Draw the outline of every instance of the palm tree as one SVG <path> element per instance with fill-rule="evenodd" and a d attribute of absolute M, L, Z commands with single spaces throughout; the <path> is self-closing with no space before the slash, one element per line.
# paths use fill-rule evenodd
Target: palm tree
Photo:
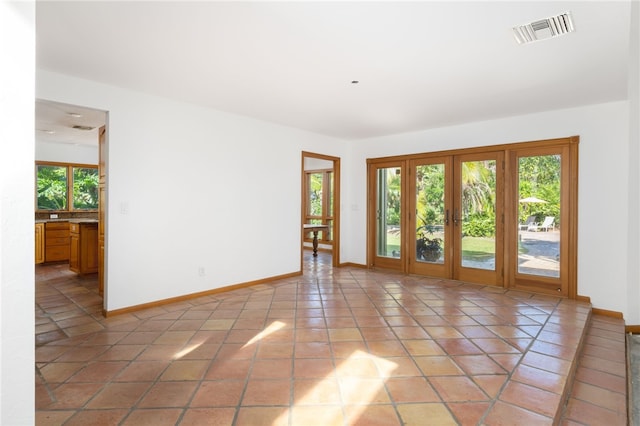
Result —
<path fill-rule="evenodd" d="M 480 213 L 489 214 L 494 212 L 495 178 L 495 174 L 496 164 L 495 160 L 480 161 L 462 162 L 461 166 L 462 196 L 462 209 L 465 216 L 476 213 Z"/>

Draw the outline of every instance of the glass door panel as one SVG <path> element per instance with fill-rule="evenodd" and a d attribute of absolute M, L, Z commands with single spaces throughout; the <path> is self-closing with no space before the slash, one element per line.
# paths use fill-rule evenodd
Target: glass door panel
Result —
<path fill-rule="evenodd" d="M 390 168 L 381 168 L 377 170 L 377 185 L 378 189 L 376 203 L 376 207 L 377 219 L 376 217 L 377 241 L 376 245 L 377 251 L 375 255 L 385 257 L 400 258 L 402 241 L 401 234 L 401 167 L 392 167 Z"/>
<path fill-rule="evenodd" d="M 517 273 L 523 274 L 560 278 L 560 232 L 558 228 L 558 219 L 561 215 L 561 155 L 546 155 L 524 156 L 518 157 L 518 252 Z"/>
<path fill-rule="evenodd" d="M 450 157 L 411 161 L 410 168 L 412 178 L 409 189 L 413 196 L 409 210 L 416 213 L 410 219 L 409 228 L 415 230 L 410 236 L 415 243 L 415 252 L 412 249 L 409 272 L 419 274 L 443 277 L 449 277 L 451 273 L 450 268 L 451 263 L 449 246 L 450 236 L 449 228 L 450 224 L 451 182 L 450 184 L 451 164 Z"/>
<path fill-rule="evenodd" d="M 456 191 L 453 217 L 456 246 L 454 256 L 456 265 L 455 278 L 487 284 L 502 284 L 502 258 L 501 229 L 498 225 L 497 217 L 502 217 L 501 196 L 503 157 L 502 153 L 487 153 L 487 154 L 456 157 L 456 169 L 455 173 Z"/>
<path fill-rule="evenodd" d="M 511 161 L 515 181 L 510 209 L 514 218 L 509 239 L 511 250 L 516 253 L 510 261 L 508 270 L 510 286 L 517 288 L 573 297 L 577 294 L 575 268 L 577 258 L 569 253 L 576 251 L 576 222 L 570 219 L 577 217 L 577 204 L 574 197 L 577 192 L 577 174 L 574 168 L 570 167 L 572 159 L 577 158 L 577 145 L 565 145 L 565 146 L 524 149 L 515 151 Z"/>
<path fill-rule="evenodd" d="M 382 163 L 369 165 L 369 198 L 370 206 L 368 219 L 370 234 L 373 238 L 369 240 L 369 254 L 370 266 L 401 271 L 405 270 L 406 265 L 403 246 L 405 239 L 405 221 L 403 216 L 406 211 L 403 198 L 405 180 L 404 176 L 405 170 L 400 162 Z"/>
<path fill-rule="evenodd" d="M 444 263 L 444 238 L 445 216 L 444 179 L 444 163 L 416 166 L 416 262 Z"/>
<path fill-rule="evenodd" d="M 496 160 L 483 160 L 481 161 L 465 161 L 461 163 L 461 194 L 460 207 L 456 210 L 460 213 L 461 228 L 460 241 L 462 266 L 495 271 L 495 249 L 496 243 L 495 238 L 496 222 L 495 218 L 496 182 Z"/>

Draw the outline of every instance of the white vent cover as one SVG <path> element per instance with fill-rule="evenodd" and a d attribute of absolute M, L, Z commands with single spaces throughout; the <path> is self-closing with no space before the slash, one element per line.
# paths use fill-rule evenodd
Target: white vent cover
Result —
<path fill-rule="evenodd" d="M 535 21 L 531 23 L 515 27 L 513 27 L 514 34 L 516 39 L 519 44 L 524 44 L 555 37 L 575 31 L 575 29 L 570 12 Z"/>

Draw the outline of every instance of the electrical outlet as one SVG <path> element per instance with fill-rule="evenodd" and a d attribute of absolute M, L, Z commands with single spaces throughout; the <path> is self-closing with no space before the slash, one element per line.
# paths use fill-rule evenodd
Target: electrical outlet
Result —
<path fill-rule="evenodd" d="M 50 219 L 58 219 L 58 214 L 50 214 Z"/>
<path fill-rule="evenodd" d="M 199 267 L 198 268 L 198 274 L 200 277 L 204 277 L 205 275 L 205 268 L 201 266 Z"/>

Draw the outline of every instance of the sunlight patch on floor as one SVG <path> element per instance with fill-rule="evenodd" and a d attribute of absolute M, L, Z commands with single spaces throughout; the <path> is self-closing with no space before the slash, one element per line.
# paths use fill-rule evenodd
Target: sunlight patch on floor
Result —
<path fill-rule="evenodd" d="M 283 328 L 286 324 L 280 321 L 274 321 L 270 325 L 247 342 L 242 348 L 245 348 L 257 342 L 273 333 L 274 333 Z"/>
<path fill-rule="evenodd" d="M 357 380 L 357 375 L 355 375 L 349 370 L 354 363 L 365 358 L 375 361 L 379 372 L 379 377 L 384 378 L 390 377 L 392 372 L 399 366 L 395 363 L 375 356 L 357 349 L 352 354 L 333 370 L 326 375 L 323 379 L 319 379 L 318 384 L 335 377 L 342 378 L 352 376 L 353 380 L 349 380 L 342 383 L 346 384 L 340 388 L 342 401 L 358 400 L 358 405 L 354 405 L 354 410 L 350 412 L 351 420 L 352 423 L 359 418 L 362 412 L 367 409 L 368 405 L 381 390 L 384 380 L 380 380 L 378 386 L 373 386 L 371 380 Z M 324 425 L 330 425 L 343 424 L 342 412 L 337 412 L 333 410 L 327 409 L 318 417 L 314 419 L 315 424 Z M 313 401 L 309 400 L 309 395 L 315 394 L 313 388 L 298 402 L 291 406 L 291 408 L 280 415 L 272 424 L 281 424 L 288 419 L 289 411 L 298 406 L 305 406 L 312 405 Z"/>
<path fill-rule="evenodd" d="M 196 349 L 201 346 L 204 342 L 205 341 L 193 344 L 186 347 L 182 350 L 174 354 L 173 359 L 179 359 L 183 357 Z"/>

